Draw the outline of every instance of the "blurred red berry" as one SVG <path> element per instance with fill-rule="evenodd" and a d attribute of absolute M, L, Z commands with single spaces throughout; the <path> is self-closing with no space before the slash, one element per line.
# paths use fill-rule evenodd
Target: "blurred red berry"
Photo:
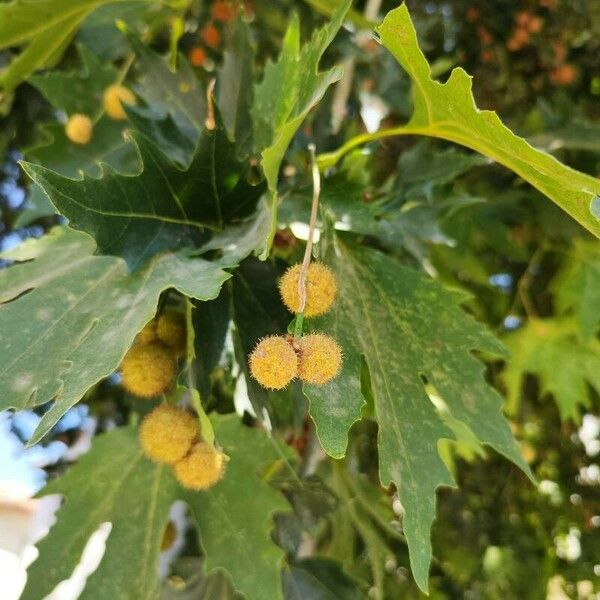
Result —
<path fill-rule="evenodd" d="M 189 55 L 189 60 L 192 65 L 197 67 L 201 67 L 205 64 L 206 58 L 206 53 L 201 47 L 195 47 L 190 50 Z"/>
<path fill-rule="evenodd" d="M 218 22 L 225 23 L 229 22 L 236 16 L 237 10 L 235 5 L 230 2 L 219 0 L 212 5 L 211 13 L 214 20 Z"/>
<path fill-rule="evenodd" d="M 221 35 L 218 29 L 212 24 L 208 24 L 202 29 L 200 33 L 200 37 L 206 46 L 212 49 L 217 49 L 221 42 Z"/>

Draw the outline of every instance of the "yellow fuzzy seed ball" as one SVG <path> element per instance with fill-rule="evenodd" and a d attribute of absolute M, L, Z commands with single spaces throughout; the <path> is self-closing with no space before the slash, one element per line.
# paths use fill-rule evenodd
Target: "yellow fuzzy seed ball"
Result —
<path fill-rule="evenodd" d="M 318 316 L 328 311 L 331 307 L 335 299 L 337 291 L 337 285 L 335 277 L 331 270 L 325 265 L 321 263 L 311 263 L 308 269 L 306 281 L 306 302 L 304 313 L 306 317 Z M 289 268 L 279 282 L 280 294 L 285 305 L 292 313 L 298 313 L 300 309 L 300 297 L 298 289 L 298 284 L 302 265 L 298 264 Z"/>
<path fill-rule="evenodd" d="M 159 340 L 167 346 L 179 357 L 184 355 L 186 351 L 186 323 L 184 315 L 174 310 L 167 310 L 158 318 L 156 328 L 156 334 Z"/>
<path fill-rule="evenodd" d="M 132 105 L 136 103 L 136 99 L 133 93 L 127 88 L 119 84 L 115 84 L 107 88 L 104 93 L 104 99 L 103 97 L 105 111 L 110 118 L 117 120 L 124 120 L 127 116 L 122 104 L 123 102 Z"/>
<path fill-rule="evenodd" d="M 154 319 L 146 324 L 142 330 L 138 333 L 135 340 L 136 344 L 147 344 L 153 342 L 157 340 L 156 326 L 157 324 L 156 319 Z"/>
<path fill-rule="evenodd" d="M 263 339 L 256 345 L 249 358 L 249 363 L 252 376 L 264 387 L 270 389 L 284 389 L 297 374 L 298 366 L 297 356 L 291 345 L 283 336 L 270 336 Z"/>
<path fill-rule="evenodd" d="M 144 454 L 150 459 L 158 463 L 174 464 L 185 456 L 193 445 L 198 433 L 198 422 L 194 416 L 182 408 L 170 405 L 165 403 L 160 405 L 148 414 L 143 420 L 139 430 L 140 443 Z"/>
<path fill-rule="evenodd" d="M 188 454 L 175 464 L 174 471 L 176 478 L 183 487 L 194 490 L 202 490 L 210 488 L 218 482 L 223 476 L 227 457 L 221 452 L 215 449 L 212 445 L 205 442 L 198 442 L 192 448 Z"/>
<path fill-rule="evenodd" d="M 317 333 L 308 335 L 301 338 L 299 344 L 299 356 L 298 371 L 300 379 L 308 383 L 322 385 L 335 378 L 339 372 L 342 364 L 342 353 L 340 348 L 336 341 L 329 336 Z"/>
<path fill-rule="evenodd" d="M 92 135 L 93 125 L 91 120 L 88 116 L 81 114 L 73 114 L 68 120 L 65 126 L 65 133 L 68 139 L 74 143 L 82 145 L 88 144 Z"/>
<path fill-rule="evenodd" d="M 121 364 L 122 385 L 130 393 L 143 398 L 152 398 L 167 392 L 173 385 L 176 374 L 176 362 L 170 351 L 163 344 L 156 342 L 136 344 L 129 349 Z"/>

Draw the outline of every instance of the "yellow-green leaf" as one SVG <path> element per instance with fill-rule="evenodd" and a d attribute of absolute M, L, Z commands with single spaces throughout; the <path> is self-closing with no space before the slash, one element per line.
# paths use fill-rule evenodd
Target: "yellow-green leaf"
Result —
<path fill-rule="evenodd" d="M 413 85 L 414 114 L 406 125 L 359 136 L 351 140 L 337 151 L 320 157 L 320 167 L 331 166 L 352 148 L 369 141 L 395 135 L 422 135 L 445 139 L 472 149 L 508 167 L 539 190 L 591 232 L 600 238 L 600 181 L 563 164 L 549 154 L 536 149 L 505 126 L 495 112 L 477 109 L 473 95 L 471 77 L 461 68 L 455 68 L 445 84 L 432 79 L 431 68 L 419 46 L 415 29 L 405 4 L 389 13 L 377 31 L 385 48 L 389 50 L 411 78 Z"/>

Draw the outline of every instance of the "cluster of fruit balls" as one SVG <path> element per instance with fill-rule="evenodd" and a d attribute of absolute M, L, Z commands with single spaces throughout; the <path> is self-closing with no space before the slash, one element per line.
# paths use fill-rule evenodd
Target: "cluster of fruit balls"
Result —
<path fill-rule="evenodd" d="M 140 444 L 144 455 L 156 463 L 171 465 L 176 478 L 184 488 L 196 490 L 206 489 L 217 483 L 223 475 L 227 457 L 212 444 L 202 440 L 197 417 L 186 409 L 164 402 L 154 409 L 143 419 L 139 431 Z M 157 397 L 170 391 L 174 385 L 177 373 L 177 360 L 186 354 L 186 324 L 182 314 L 173 310 L 165 310 L 161 315 L 151 321 L 138 335 L 134 343 L 125 356 L 120 367 L 123 388 L 136 396 L 149 399 Z"/>
<path fill-rule="evenodd" d="M 189 59 L 191 64 L 197 67 L 201 67 L 205 65 L 208 57 L 208 51 L 217 52 L 222 42 L 221 28 L 234 19 L 238 11 L 238 7 L 235 2 L 223 0 L 218 0 L 212 3 L 211 10 L 211 21 L 202 27 L 199 34 L 200 45 L 192 47 L 189 53 Z"/>
<path fill-rule="evenodd" d="M 283 389 L 296 377 L 306 383 L 322 385 L 334 379 L 339 373 L 342 363 L 342 352 L 336 341 L 331 337 L 322 333 L 311 333 L 300 337 L 290 336 L 268 336 L 259 341 L 249 357 L 250 370 L 253 377 L 266 389 Z M 306 300 L 302 315 L 307 318 L 319 316 L 327 312 L 333 305 L 337 292 L 337 283 L 334 275 L 326 265 L 316 262 L 309 265 L 306 277 Z M 288 269 L 279 282 L 279 287 L 282 300 L 291 312 L 300 314 L 301 305 L 299 282 L 302 268 L 302 264 L 296 264 Z"/>
<path fill-rule="evenodd" d="M 103 106 L 107 116 L 115 120 L 125 120 L 127 116 L 122 104 L 136 104 L 136 99 L 132 91 L 118 83 L 110 86 L 104 91 L 103 98 Z M 93 132 L 93 123 L 91 118 L 87 115 L 79 113 L 75 113 L 69 117 L 65 125 L 65 133 L 67 138 L 75 144 L 84 145 L 88 144 L 91 140 Z"/>

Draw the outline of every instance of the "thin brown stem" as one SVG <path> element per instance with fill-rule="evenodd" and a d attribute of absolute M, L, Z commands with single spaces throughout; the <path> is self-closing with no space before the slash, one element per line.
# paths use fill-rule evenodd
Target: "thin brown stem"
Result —
<path fill-rule="evenodd" d="M 213 95 L 216 81 L 217 80 L 213 79 L 209 82 L 206 93 L 207 105 L 207 115 L 205 121 L 205 126 L 207 130 L 212 131 L 216 128 L 215 116 L 214 105 L 214 99 Z"/>
<path fill-rule="evenodd" d="M 316 225 L 321 187 L 320 174 L 316 159 L 316 148 L 314 144 L 309 144 L 308 149 L 310 154 L 313 183 L 313 194 L 308 236 L 305 252 L 298 282 L 298 289 L 300 301 L 299 309 L 300 316 L 304 311 L 306 303 L 306 282 L 308 270 L 311 261 L 314 232 Z"/>

